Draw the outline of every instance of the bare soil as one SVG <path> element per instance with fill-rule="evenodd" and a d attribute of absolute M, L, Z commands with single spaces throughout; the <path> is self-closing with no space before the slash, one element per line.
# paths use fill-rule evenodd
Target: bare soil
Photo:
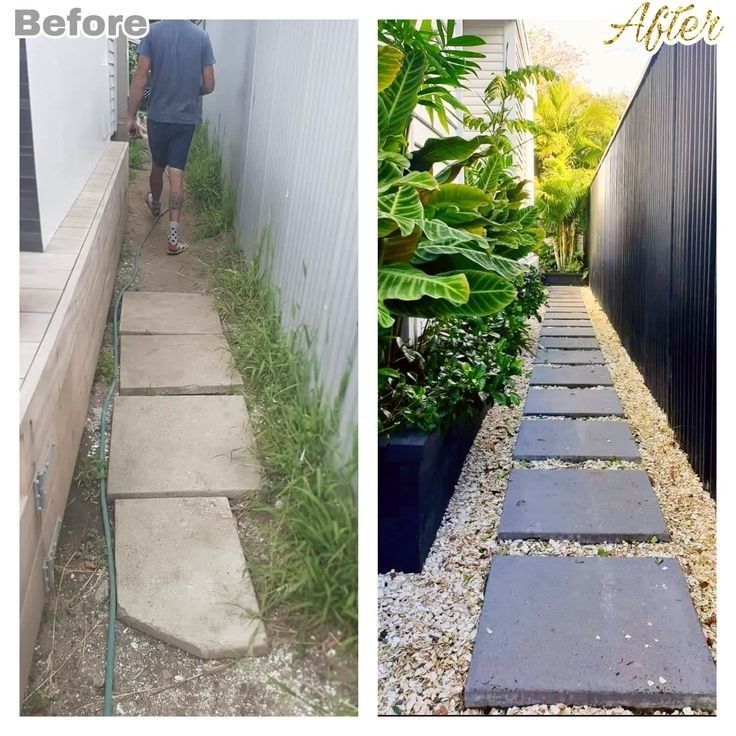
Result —
<path fill-rule="evenodd" d="M 268 611 L 265 623 L 272 651 L 265 657 L 234 660 L 202 660 L 119 623 L 117 630 L 113 711 L 118 715 L 172 716 L 176 715 L 245 716 L 282 715 L 354 715 L 357 711 L 357 661 L 354 653 L 341 646 L 341 633 L 322 630 L 299 635 L 300 622 L 275 611 Z M 26 715 L 101 715 L 107 627 L 107 573 L 98 494 L 98 476 L 94 460 L 99 449 L 98 428 L 101 408 L 110 383 L 107 376 L 97 375 L 91 392 L 89 409 L 56 555 L 56 592 L 49 597 L 39 633 L 22 713 Z M 211 270 L 220 242 L 217 238 L 204 240 L 197 237 L 192 216 L 185 211 L 180 233 L 190 251 L 173 258 L 165 253 L 168 221 L 162 217 L 140 251 L 140 272 L 132 289 L 149 291 L 205 292 L 211 285 Z M 139 245 L 154 223 L 143 199 L 148 187 L 147 171 L 132 172 L 128 196 L 128 221 L 117 277 L 116 289 L 129 281 Z M 267 559 L 263 531 L 266 520 L 250 510 L 246 501 L 232 503 L 248 562 Z M 102 347 L 110 350 L 112 329 L 109 323 Z M 169 199 L 165 188 L 162 201 Z"/>

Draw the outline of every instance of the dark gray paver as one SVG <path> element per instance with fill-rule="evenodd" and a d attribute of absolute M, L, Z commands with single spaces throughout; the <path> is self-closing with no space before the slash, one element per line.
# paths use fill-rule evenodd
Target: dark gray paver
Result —
<path fill-rule="evenodd" d="M 549 703 L 657 708 L 715 707 L 716 669 L 703 636 L 678 561 L 667 557 L 659 564 L 652 558 L 494 556 L 478 627 L 464 699 L 467 707 L 508 706 Z"/>
<path fill-rule="evenodd" d="M 542 326 L 551 327 L 573 327 L 588 328 L 592 329 L 592 323 L 587 319 L 567 319 L 563 317 L 550 317 L 549 315 L 545 315 L 543 321 Z"/>
<path fill-rule="evenodd" d="M 599 342 L 594 338 L 570 337 L 556 337 L 542 336 L 539 340 L 539 346 L 547 349 L 570 350 L 576 350 L 599 349 Z"/>
<path fill-rule="evenodd" d="M 589 321 L 589 315 L 585 312 L 569 312 L 548 310 L 544 315 L 545 320 L 562 320 Z"/>
<path fill-rule="evenodd" d="M 562 364 L 573 365 L 596 364 L 605 364 L 605 358 L 600 350 L 566 350 L 546 349 L 540 347 L 533 361 L 538 364 Z"/>
<path fill-rule="evenodd" d="M 600 420 L 552 419 L 538 420 L 522 419 L 514 451 L 513 458 L 517 460 L 543 460 L 553 458 L 574 461 L 580 461 L 590 459 L 618 459 L 640 462 L 641 458 L 629 428 L 625 422 Z"/>
<path fill-rule="evenodd" d="M 639 541 L 648 540 L 655 536 L 661 541 L 669 541 L 668 531 L 647 474 L 639 470 L 535 469 L 516 469 L 511 471 L 498 531 L 499 539 L 568 539 L 590 544 L 623 540 Z"/>
<path fill-rule="evenodd" d="M 577 313 L 584 314 L 587 318 L 587 313 L 582 305 L 568 305 L 564 304 L 562 305 L 548 305 L 547 308 L 546 313 L 557 313 L 561 312 L 568 313 Z"/>
<path fill-rule="evenodd" d="M 570 337 L 594 337 L 595 333 L 592 327 L 546 327 L 542 325 L 540 333 L 543 336 Z"/>
<path fill-rule="evenodd" d="M 525 415 L 578 417 L 623 416 L 623 410 L 615 390 L 607 389 L 600 390 L 581 388 L 541 388 L 543 389 L 529 389 L 523 411 Z"/>
<path fill-rule="evenodd" d="M 613 386 L 613 381 L 609 371 L 604 365 L 564 365 L 560 366 L 536 365 L 532 370 L 530 385 L 535 386 L 545 385 L 552 386 L 584 387 L 589 386 Z"/>

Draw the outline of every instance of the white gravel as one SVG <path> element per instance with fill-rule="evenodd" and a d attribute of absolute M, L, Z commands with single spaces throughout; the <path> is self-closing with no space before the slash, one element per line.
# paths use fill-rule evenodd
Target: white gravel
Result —
<path fill-rule="evenodd" d="M 378 678 L 379 714 L 478 714 L 485 711 L 464 708 L 463 691 L 470 661 L 477 622 L 483 600 L 483 588 L 493 554 L 597 555 L 599 551 L 616 556 L 677 556 L 682 567 L 711 652 L 716 657 L 715 504 L 700 483 L 679 446 L 668 423 L 587 287 L 582 293 L 628 421 L 642 454 L 642 466 L 621 462 L 590 461 L 579 464 L 557 461 L 513 464 L 512 453 L 523 404 L 517 407 L 494 407 L 486 417 L 468 457 L 423 570 L 420 574 L 389 573 L 378 576 Z M 668 543 L 643 542 L 588 545 L 561 540 L 539 541 L 531 540 L 497 541 L 496 531 L 511 467 L 642 467 L 649 474 L 673 540 Z M 630 714 L 626 708 L 597 708 L 559 704 L 538 704 L 522 708 L 488 709 L 490 714 Z M 517 381 L 516 392 L 525 397 L 534 349 L 525 357 L 525 376 Z M 534 321 L 531 336 L 535 344 L 540 326 Z M 682 711 L 646 711 L 679 715 Z M 685 708 L 685 714 L 702 712 Z"/>

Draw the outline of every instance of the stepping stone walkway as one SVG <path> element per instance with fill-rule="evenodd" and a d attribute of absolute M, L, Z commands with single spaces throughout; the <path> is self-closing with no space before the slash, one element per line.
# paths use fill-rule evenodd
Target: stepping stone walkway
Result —
<path fill-rule="evenodd" d="M 213 300 L 209 295 L 190 293 L 127 292 L 123 299 L 121 318 L 121 362 L 120 393 L 114 404 L 108 472 L 108 496 L 115 501 L 115 546 L 120 621 L 204 659 L 266 654 L 268 646 L 237 528 L 227 499 L 251 494 L 259 488 L 260 474 L 247 409 L 240 391 L 243 384 L 232 363 Z"/>
<path fill-rule="evenodd" d="M 492 561 L 465 692 L 466 707 L 504 707 L 546 703 L 647 708 L 715 707 L 715 668 L 676 558 L 496 556 Z M 515 461 L 547 463 L 542 467 L 518 467 L 511 471 L 498 531 L 499 539 L 558 539 L 590 544 L 623 541 L 669 541 L 669 533 L 647 473 L 633 469 L 549 468 L 549 461 L 623 460 L 640 463 L 640 454 L 623 412 L 592 327 L 555 326 L 566 302 L 581 323 L 588 318 L 577 288 L 550 286 L 551 303 L 542 324 L 540 341 L 513 456 Z"/>

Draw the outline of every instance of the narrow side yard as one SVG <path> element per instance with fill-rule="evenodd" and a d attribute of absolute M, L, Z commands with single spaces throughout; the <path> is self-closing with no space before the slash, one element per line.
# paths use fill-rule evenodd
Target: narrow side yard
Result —
<path fill-rule="evenodd" d="M 280 496 L 268 484 L 262 498 L 231 502 L 272 648 L 267 656 L 206 662 L 124 625 L 118 624 L 113 710 L 118 715 L 354 715 L 357 710 L 357 662 L 352 601 L 342 599 L 345 625 L 335 624 L 335 617 L 315 615 L 313 600 L 304 612 L 277 584 L 296 589 L 304 598 L 317 595 L 304 581 L 291 580 L 274 563 L 274 545 L 293 531 L 284 526 L 284 515 L 273 515 L 269 510 L 289 502 L 289 495 Z M 104 470 L 97 459 L 100 410 L 114 372 L 109 323 L 89 404 L 89 411 L 56 555 L 56 593 L 48 599 L 37 643 L 23 713 L 29 715 L 101 715 L 107 615 L 107 575 L 97 486 Z M 140 253 L 140 274 L 132 289 L 141 291 L 210 292 L 223 285 L 223 272 L 234 284 L 238 265 L 232 255 L 232 235 L 209 232 L 197 224 L 191 195 L 182 227 L 182 239 L 190 245 L 190 252 L 172 259 L 164 253 L 167 222 L 162 219 Z M 131 146 L 131 181 L 128 197 L 128 223 L 116 283 L 118 288 L 130 278 L 138 246 L 153 222 L 142 200 L 148 188 L 147 174 L 148 156 L 144 146 Z M 257 372 L 258 356 L 245 354 L 237 337 L 237 315 L 222 313 L 239 370 Z M 239 303 L 232 295 L 220 292 L 220 307 Z M 246 397 L 252 413 L 259 416 L 255 393 Z M 281 552 L 294 547 L 282 542 Z"/>
<path fill-rule="evenodd" d="M 716 659 L 716 601 L 715 504 L 697 478 L 651 394 L 588 288 L 581 292 L 621 403 L 642 457 L 641 469 L 648 473 L 671 536 L 671 542 L 656 541 L 592 544 L 560 540 L 529 540 L 499 541 L 497 534 L 510 469 L 531 465 L 511 459 L 524 406 L 491 408 L 471 449 L 422 574 L 388 573 L 378 577 L 379 711 L 385 714 L 504 714 L 622 714 L 636 712 L 625 708 L 597 708 L 550 703 L 508 708 L 465 709 L 463 697 L 488 572 L 495 555 L 678 557 L 710 652 Z M 524 376 L 517 381 L 516 392 L 526 395 L 539 328 L 533 323 L 533 350 L 525 356 Z M 686 707 L 676 711 L 650 710 L 637 712 L 687 714 L 700 712 Z M 575 467 L 611 467 L 610 463 L 587 461 Z M 573 464 L 555 461 L 533 467 L 565 467 Z"/>

